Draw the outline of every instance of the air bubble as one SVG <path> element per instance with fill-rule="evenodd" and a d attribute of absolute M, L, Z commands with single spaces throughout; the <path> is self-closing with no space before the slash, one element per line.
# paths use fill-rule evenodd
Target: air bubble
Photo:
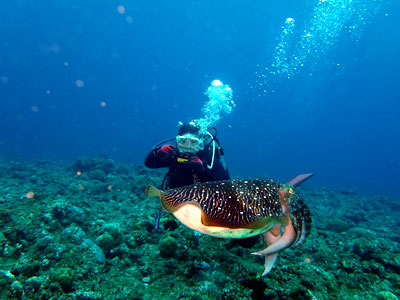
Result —
<path fill-rule="evenodd" d="M 231 88 L 227 85 L 223 84 L 221 81 L 216 79 L 217 80 L 213 80 L 210 86 L 205 93 L 209 99 L 202 108 L 203 116 L 202 118 L 192 121 L 200 127 L 200 133 L 205 133 L 208 128 L 215 126 L 216 122 L 220 119 L 222 113 L 230 114 L 235 106 L 233 99 L 233 92 Z"/>
<path fill-rule="evenodd" d="M 353 42 L 357 42 L 361 37 L 365 27 L 382 8 L 384 2 L 381 0 L 370 1 L 366 0 L 319 0 L 314 7 L 305 23 L 304 27 L 298 30 L 295 25 L 295 20 L 292 18 L 287 18 L 284 23 L 279 37 L 269 66 L 262 68 L 257 75 L 258 81 L 262 90 L 268 87 L 268 90 L 272 91 L 270 84 L 279 79 L 286 78 L 292 78 L 304 69 L 305 74 L 312 74 L 319 65 L 321 65 L 321 60 L 326 59 L 329 54 L 347 37 Z M 334 66 L 334 61 L 330 63 Z M 386 12 L 385 16 L 389 16 Z"/>

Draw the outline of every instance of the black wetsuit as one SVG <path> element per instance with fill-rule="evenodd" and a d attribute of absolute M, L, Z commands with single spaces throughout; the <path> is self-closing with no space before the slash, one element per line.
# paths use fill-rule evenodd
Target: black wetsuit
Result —
<path fill-rule="evenodd" d="M 211 181 L 226 180 L 230 179 L 229 173 L 223 163 L 223 159 L 218 149 L 215 150 L 214 160 L 211 169 L 209 166 L 211 165 L 213 156 L 212 149 L 205 149 L 200 151 L 196 154 L 184 153 L 179 152 L 175 146 L 171 145 L 167 145 L 153 150 L 145 157 L 145 166 L 149 168 L 159 168 L 168 167 L 167 180 L 165 188 L 176 188 L 193 184 L 197 182 L 206 182 Z"/>

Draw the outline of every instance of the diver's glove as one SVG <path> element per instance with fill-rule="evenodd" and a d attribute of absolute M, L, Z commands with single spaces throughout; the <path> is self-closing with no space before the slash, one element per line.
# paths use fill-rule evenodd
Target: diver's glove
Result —
<path fill-rule="evenodd" d="M 170 155 L 174 152 L 175 148 L 175 146 L 173 145 L 168 145 L 170 144 L 162 146 L 162 147 L 155 150 L 155 155 L 160 158 L 163 159 L 167 158 Z"/>
<path fill-rule="evenodd" d="M 204 165 L 202 161 L 199 157 L 194 154 L 190 153 L 179 153 L 177 158 L 177 162 L 186 164 L 190 166 L 195 173 L 200 173 L 204 171 Z"/>
<path fill-rule="evenodd" d="M 192 156 L 189 160 L 188 162 L 192 167 L 195 173 L 200 173 L 204 171 L 205 170 L 204 165 L 202 161 L 199 157 L 195 156 Z"/>

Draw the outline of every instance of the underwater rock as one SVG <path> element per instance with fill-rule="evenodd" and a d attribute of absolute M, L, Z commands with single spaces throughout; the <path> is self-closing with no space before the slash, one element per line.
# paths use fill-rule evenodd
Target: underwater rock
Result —
<path fill-rule="evenodd" d="M 122 235 L 119 223 L 107 223 L 102 226 L 102 232 L 111 234 L 117 244 L 121 243 L 122 239 Z"/>
<path fill-rule="evenodd" d="M 85 172 L 86 172 L 97 169 L 103 171 L 107 174 L 112 172 L 115 170 L 115 166 L 112 160 L 107 158 L 105 155 L 99 155 L 95 156 L 86 158 L 81 158 L 77 159 L 75 163 L 69 168 L 76 172 L 78 171 Z"/>
<path fill-rule="evenodd" d="M 95 292 L 83 291 L 85 292 L 79 291 L 74 294 L 76 300 L 101 300 L 102 298 L 100 294 Z"/>
<path fill-rule="evenodd" d="M 12 257 L 15 253 L 17 249 L 8 243 L 6 244 L 5 245 L 3 249 L 2 254 L 5 257 Z"/>
<path fill-rule="evenodd" d="M 378 296 L 378 300 L 398 300 L 398 297 L 392 293 L 388 291 L 382 291 L 380 292 L 379 292 L 377 296 Z"/>
<path fill-rule="evenodd" d="M 82 244 L 79 248 L 81 250 L 86 251 L 88 252 L 90 257 L 97 263 L 100 264 L 104 264 L 105 262 L 105 256 L 103 250 L 95 243 L 92 240 L 88 239 L 84 239 L 83 243 Z M 89 262 L 90 261 L 85 262 L 88 264 Z"/>
<path fill-rule="evenodd" d="M 325 225 L 325 229 L 329 231 L 338 232 L 338 233 L 343 232 L 349 230 L 350 226 L 348 222 L 344 220 L 335 218 L 336 219 L 330 219 L 326 221 Z"/>
<path fill-rule="evenodd" d="M 154 182 L 157 184 L 162 181 L 162 178 L 159 179 L 161 180 L 157 180 L 155 181 L 154 178 L 150 177 L 145 174 L 141 175 L 138 175 L 133 178 L 134 179 L 130 181 L 131 191 L 134 194 L 139 195 L 137 196 L 141 199 L 144 197 L 143 190 L 149 183 L 150 182 Z"/>
<path fill-rule="evenodd" d="M 90 186 L 90 193 L 93 195 L 98 195 L 98 196 L 103 194 L 107 192 L 108 192 L 108 185 L 104 183 L 95 183 Z M 109 202 L 109 199 L 105 197 L 104 197 L 100 200 L 104 202 Z"/>
<path fill-rule="evenodd" d="M 107 223 L 102 226 L 101 230 L 102 234 L 101 235 L 97 237 L 95 242 L 104 252 L 108 254 L 110 250 L 118 246 L 122 241 L 122 234 L 120 228 L 120 224 L 116 223 Z"/>
<path fill-rule="evenodd" d="M 19 299 L 22 297 L 23 293 L 23 285 L 18 281 L 14 281 L 10 286 L 10 288 L 11 294 Z"/>
<path fill-rule="evenodd" d="M 27 279 L 24 284 L 24 291 L 26 295 L 30 295 L 38 291 L 41 287 L 47 280 L 47 278 L 42 276 L 43 277 L 41 277 L 34 276 Z"/>
<path fill-rule="evenodd" d="M 123 244 L 121 244 L 115 248 L 110 250 L 110 256 L 114 257 L 117 256 L 120 258 L 125 257 L 130 255 L 130 251 L 128 247 L 124 242 Z"/>
<path fill-rule="evenodd" d="M 0 288 L 4 288 L 9 285 L 16 280 L 14 275 L 12 274 L 8 271 L 0 270 Z"/>
<path fill-rule="evenodd" d="M 356 223 L 357 224 L 361 222 L 363 222 L 367 220 L 367 215 L 365 211 L 359 210 L 361 211 L 353 211 L 344 213 L 343 216 L 348 219 Z"/>
<path fill-rule="evenodd" d="M 160 255 L 165 258 L 170 258 L 175 256 L 176 251 L 178 247 L 178 244 L 175 238 L 171 236 L 167 236 L 167 237 L 162 239 L 159 244 L 159 247 Z"/>
<path fill-rule="evenodd" d="M 86 238 L 85 232 L 77 225 L 72 225 L 65 228 L 62 232 L 62 236 L 66 238 L 64 239 L 74 245 L 69 245 L 73 252 L 80 253 L 80 257 L 84 260 L 86 269 L 98 269 L 98 264 L 103 265 L 105 262 L 105 256 L 103 250 L 94 242 L 90 239 Z"/>
<path fill-rule="evenodd" d="M 48 246 L 53 243 L 54 239 L 52 236 L 48 235 L 44 235 L 44 236 L 38 239 L 36 245 L 39 249 L 43 249 L 47 247 Z"/>
<path fill-rule="evenodd" d="M 151 282 L 151 277 L 143 277 L 142 280 L 143 283 L 148 284 Z"/>
<path fill-rule="evenodd" d="M 4 248 L 7 243 L 7 239 L 4 235 L 4 233 L 0 231 L 0 253 L 2 253 Z"/>
<path fill-rule="evenodd" d="M 67 227 L 62 231 L 61 235 L 64 237 L 70 242 L 77 245 L 80 244 L 81 244 L 85 237 L 85 232 L 78 226 L 74 224 Z"/>
<path fill-rule="evenodd" d="M 86 219 L 86 215 L 84 211 L 80 208 L 69 204 L 64 202 L 59 202 L 54 205 L 52 211 L 54 217 L 59 220 L 61 224 L 65 226 L 74 223 L 82 224 L 84 223 Z"/>
<path fill-rule="evenodd" d="M 120 166 L 117 166 L 115 172 L 120 175 L 128 175 L 130 171 L 128 167 L 122 165 L 118 165 Z"/>
<path fill-rule="evenodd" d="M 143 220 L 145 221 L 141 221 L 136 227 L 141 228 L 145 228 L 148 233 L 154 233 L 155 229 L 154 227 L 154 223 L 151 223 L 147 220 Z"/>
<path fill-rule="evenodd" d="M 38 183 L 38 177 L 36 175 L 32 175 L 29 180 L 30 182 L 35 184 Z"/>
<path fill-rule="evenodd" d="M 16 276 L 22 275 L 28 277 L 37 276 L 41 266 L 40 262 L 29 257 L 23 257 L 18 260 L 18 261 L 16 265 L 11 269 L 11 273 L 15 275 Z"/>
<path fill-rule="evenodd" d="M 369 230 L 365 228 L 357 227 L 352 227 L 354 228 L 350 228 L 346 233 L 352 239 L 348 239 L 351 240 L 359 237 L 363 237 L 371 239 L 376 239 L 377 237 L 377 235 L 375 231 Z"/>
<path fill-rule="evenodd" d="M 97 169 L 89 172 L 88 175 L 91 180 L 96 180 L 104 182 L 106 178 L 106 174 L 103 170 Z"/>
<path fill-rule="evenodd" d="M 81 208 L 74 206 L 70 206 L 67 211 L 66 217 L 70 223 L 76 222 L 74 223 L 83 224 L 85 221 L 86 217 L 85 212 Z"/>
<path fill-rule="evenodd" d="M 386 261 L 384 264 L 385 269 L 394 273 L 399 274 L 400 274 L 400 256 L 398 253 L 397 256 L 395 259 Z M 400 287 L 400 282 L 399 285 Z"/>
<path fill-rule="evenodd" d="M 97 237 L 95 242 L 104 252 L 108 253 L 111 249 L 117 245 L 112 235 L 108 233 L 105 233 Z"/>
<path fill-rule="evenodd" d="M 359 256 L 362 260 L 369 260 L 380 256 L 380 250 L 376 245 L 376 241 L 372 240 L 362 237 L 354 240 L 352 242 L 353 245 L 351 251 L 355 254 Z"/>
<path fill-rule="evenodd" d="M 58 283 L 63 291 L 66 292 L 71 292 L 73 288 L 73 284 L 75 279 L 73 270 L 71 268 L 63 267 L 64 268 L 59 268 L 54 270 L 51 274 L 51 280 Z"/>
<path fill-rule="evenodd" d="M 176 220 L 172 219 L 168 220 L 163 223 L 164 230 L 173 231 L 178 228 L 179 224 Z"/>
<path fill-rule="evenodd" d="M 92 240 L 85 237 L 86 235 L 84 231 L 80 227 L 76 225 L 72 225 L 67 227 L 62 231 L 62 235 L 65 239 L 73 244 L 79 246 L 71 249 L 74 249 L 85 257 L 87 265 L 92 261 L 98 264 L 105 264 L 105 256 L 103 250 L 94 242 Z"/>

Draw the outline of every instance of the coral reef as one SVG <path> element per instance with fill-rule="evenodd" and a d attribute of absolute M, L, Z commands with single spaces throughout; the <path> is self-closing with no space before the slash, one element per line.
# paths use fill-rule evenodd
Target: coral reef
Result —
<path fill-rule="evenodd" d="M 263 259 L 249 254 L 264 247 L 261 240 L 250 249 L 234 241 L 215 238 L 198 234 L 178 223 L 170 215 L 162 214 L 159 231 L 155 232 L 153 227 L 155 215 L 159 209 L 159 202 L 144 197 L 145 185 L 159 185 L 164 171 L 152 171 L 136 166 L 120 166 L 103 156 L 79 158 L 73 165 L 40 161 L 36 163 L 9 162 L 1 164 L 0 193 L 0 299 L 76 299 L 80 300 L 115 299 L 353 299 L 398 299 L 400 292 L 400 203 L 384 196 L 367 197 L 351 191 L 334 191 L 326 189 L 304 188 L 298 189 L 313 214 L 313 230 L 306 243 L 300 247 L 287 250 L 280 254 L 274 269 L 265 277 L 259 277 L 263 270 Z"/>

